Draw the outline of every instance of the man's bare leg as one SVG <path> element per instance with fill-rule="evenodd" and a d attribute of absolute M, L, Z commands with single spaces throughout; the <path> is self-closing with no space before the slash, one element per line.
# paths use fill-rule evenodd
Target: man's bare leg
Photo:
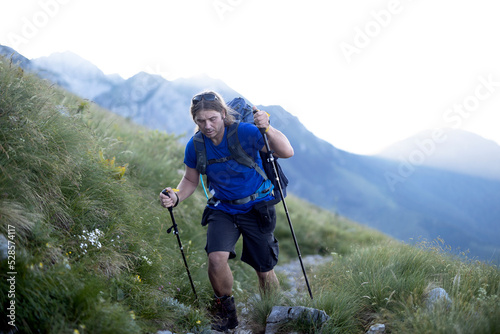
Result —
<path fill-rule="evenodd" d="M 215 308 L 214 321 L 212 324 L 212 330 L 223 331 L 234 328 L 238 325 L 237 312 L 234 300 L 232 296 L 233 276 L 228 264 L 229 252 L 213 252 L 208 255 L 209 262 L 208 269 L 209 278 L 216 296 L 215 301 Z"/>
<path fill-rule="evenodd" d="M 233 276 L 228 263 L 229 256 L 229 252 L 217 251 L 219 252 L 213 252 L 208 254 L 208 273 L 211 284 L 216 296 L 220 297 L 225 296 L 232 296 Z"/>

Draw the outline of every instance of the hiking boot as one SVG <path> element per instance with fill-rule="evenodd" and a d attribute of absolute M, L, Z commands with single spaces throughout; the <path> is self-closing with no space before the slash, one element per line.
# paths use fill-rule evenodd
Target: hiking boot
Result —
<path fill-rule="evenodd" d="M 212 330 L 223 332 L 228 330 L 233 329 L 238 326 L 237 312 L 236 309 L 234 299 L 232 296 L 225 296 L 221 297 L 215 297 L 215 313 L 212 325 Z"/>

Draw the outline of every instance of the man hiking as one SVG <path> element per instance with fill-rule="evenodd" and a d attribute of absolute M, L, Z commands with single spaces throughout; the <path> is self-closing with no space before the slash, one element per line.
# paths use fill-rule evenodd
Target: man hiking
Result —
<path fill-rule="evenodd" d="M 272 192 L 273 186 L 269 179 L 265 179 L 256 169 L 238 163 L 232 158 L 228 145 L 228 128 L 235 123 L 235 118 L 223 99 L 217 92 L 207 91 L 193 97 L 190 108 L 192 117 L 202 135 L 205 147 L 206 172 L 209 189 L 213 196 L 208 202 L 202 217 L 202 225 L 207 226 L 207 240 L 205 249 L 208 255 L 208 276 L 215 294 L 215 302 L 217 311 L 212 328 L 219 331 L 235 328 L 238 324 L 234 299 L 232 295 L 233 277 L 228 260 L 236 257 L 235 246 L 239 237 L 243 234 L 243 248 L 241 260 L 255 269 L 262 293 L 279 287 L 279 283 L 273 269 L 278 261 L 278 242 L 273 234 L 276 224 L 276 214 L 274 205 L 266 203 L 274 199 Z M 255 125 L 247 123 L 240 123 L 237 128 L 237 136 L 242 147 L 253 159 L 262 171 L 263 166 L 259 151 L 267 151 L 261 131 L 265 131 L 271 149 L 276 158 L 290 158 L 295 153 L 286 136 L 269 124 L 269 115 L 263 111 L 256 111 L 254 115 Z M 160 194 L 161 205 L 166 208 L 175 206 L 190 196 L 198 186 L 200 173 L 197 169 L 197 160 L 200 154 L 195 150 L 194 135 L 186 145 L 184 161 L 185 172 L 175 192 L 169 187 L 165 188 L 169 195 Z"/>

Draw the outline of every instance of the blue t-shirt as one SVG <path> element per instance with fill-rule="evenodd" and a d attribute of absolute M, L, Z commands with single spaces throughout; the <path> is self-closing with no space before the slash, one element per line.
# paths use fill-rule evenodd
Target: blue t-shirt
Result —
<path fill-rule="evenodd" d="M 263 185 L 264 180 L 260 174 L 254 169 L 237 163 L 234 159 L 219 163 L 207 164 L 206 173 L 211 193 L 216 198 L 221 200 L 214 208 L 233 214 L 244 213 L 249 212 L 255 203 L 265 200 L 269 200 L 273 199 L 271 194 L 265 197 L 257 199 L 241 205 L 235 205 L 225 202 L 226 201 L 241 199 L 256 193 L 259 188 Z M 257 127 L 248 123 L 240 123 L 237 133 L 242 147 L 254 160 L 262 169 L 262 162 L 259 151 L 265 145 L 262 135 Z M 205 143 L 207 157 L 207 161 L 214 159 L 220 159 L 231 155 L 228 147 L 227 134 L 227 126 L 222 141 L 218 146 L 214 145 L 212 141 L 203 135 Z M 185 152 L 184 163 L 191 168 L 196 168 L 196 152 L 192 136 L 185 148 Z M 267 180 L 265 187 L 267 188 L 272 184 Z"/>

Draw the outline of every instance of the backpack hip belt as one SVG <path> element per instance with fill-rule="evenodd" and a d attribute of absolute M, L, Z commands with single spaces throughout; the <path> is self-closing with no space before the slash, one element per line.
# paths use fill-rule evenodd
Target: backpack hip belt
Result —
<path fill-rule="evenodd" d="M 208 200 L 207 204 L 212 205 L 216 205 L 218 201 L 225 203 L 227 203 L 233 205 L 240 205 L 245 204 L 256 199 L 267 196 L 273 190 L 274 186 L 271 184 L 268 188 L 262 191 L 259 190 L 253 194 L 243 198 L 234 200 L 223 200 L 212 197 Z"/>

